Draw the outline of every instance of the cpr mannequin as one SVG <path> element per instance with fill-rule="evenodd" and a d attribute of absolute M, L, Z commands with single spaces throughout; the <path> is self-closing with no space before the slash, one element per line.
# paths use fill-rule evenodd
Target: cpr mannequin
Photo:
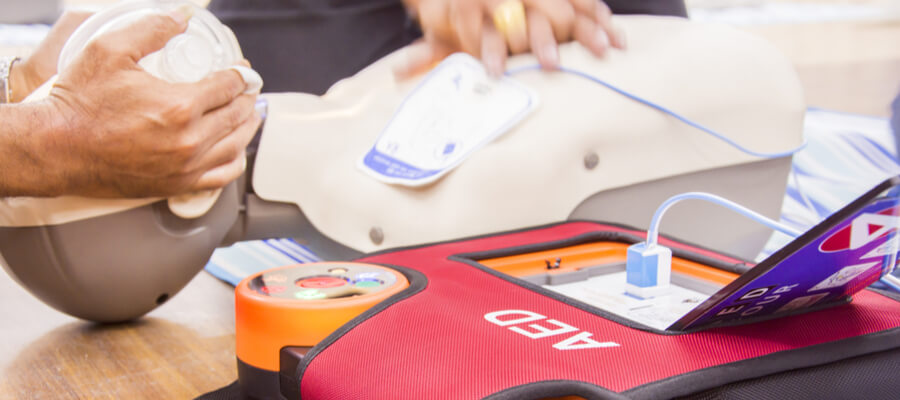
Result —
<path fill-rule="evenodd" d="M 339 83 L 322 97 L 297 94 L 274 94 L 267 96 L 270 114 L 263 133 L 253 179 L 254 191 L 265 200 L 296 203 L 323 234 L 351 247 L 365 251 L 449 239 L 564 220 L 574 216 L 647 226 L 655 207 L 671 194 L 701 189 L 717 192 L 742 202 L 755 197 L 760 179 L 777 182 L 776 188 L 760 196 L 769 198 L 761 211 L 777 218 L 790 159 L 768 162 L 742 152 L 653 108 L 640 104 L 580 76 L 562 72 L 523 71 L 513 77 L 538 92 L 541 104 L 536 112 L 510 132 L 480 150 L 436 184 L 421 189 L 383 184 L 361 173 L 355 163 L 374 142 L 418 80 L 395 81 L 391 69 L 407 60 L 400 52 Z M 779 152 L 800 146 L 804 106 L 798 83 L 787 62 L 761 41 L 726 27 L 699 25 L 680 18 L 621 17 L 616 20 L 628 35 L 628 51 L 613 51 L 598 59 L 576 43 L 560 47 L 561 65 L 598 77 L 675 111 L 728 136 L 744 146 L 760 152 Z M 669 188 L 665 181 L 706 171 L 768 163 L 774 166 L 757 168 L 757 176 L 729 170 L 724 184 L 709 176 Z M 585 204 L 596 193 L 629 187 L 642 182 L 655 183 L 614 204 Z M 664 226 L 707 225 L 716 207 L 705 205 L 681 225 L 669 216 Z M 537 63 L 532 56 L 520 56 L 510 61 L 509 69 Z M 710 229 L 714 236 L 736 242 L 732 229 Z M 723 250 L 741 249 L 692 235 Z M 598 162 L 592 169 L 584 164 L 596 155 Z M 373 241 L 370 232 L 379 232 L 383 239 Z M 756 248 L 746 254 L 751 258 L 762 244 L 755 243 Z"/>
<path fill-rule="evenodd" d="M 174 213 L 166 199 L 103 200 L 87 199 L 7 199 L 0 208 L 0 250 L 12 275 L 47 304 L 77 317 L 99 321 L 119 321 L 139 317 L 175 294 L 202 268 L 214 248 L 242 239 L 294 235 L 327 257 L 348 258 L 363 252 L 506 230 L 576 218 L 586 218 L 646 227 L 656 205 L 672 194 L 700 189 L 722 195 L 771 217 L 777 217 L 790 165 L 789 156 L 768 161 L 742 152 L 660 112 L 626 98 L 584 78 L 566 73 L 521 72 L 513 77 L 537 92 L 541 105 L 521 123 L 475 153 L 447 175 L 428 186 L 413 188 L 381 183 L 366 175 L 355 165 L 422 77 L 396 81 L 393 67 L 407 60 L 403 49 L 337 84 L 322 97 L 297 93 L 267 94 L 268 110 L 249 185 L 232 184 L 208 207 L 187 207 L 194 214 Z M 615 21 L 628 34 L 629 50 L 596 58 L 574 43 L 560 47 L 561 64 L 597 77 L 668 108 L 721 133 L 757 152 L 779 152 L 800 146 L 804 105 L 797 80 L 788 62 L 762 41 L 729 28 L 661 17 L 619 17 Z M 712 205 L 683 206 L 668 213 L 661 230 L 685 240 L 752 258 L 770 232 Z M 536 64 L 531 55 L 511 58 L 508 67 Z"/>

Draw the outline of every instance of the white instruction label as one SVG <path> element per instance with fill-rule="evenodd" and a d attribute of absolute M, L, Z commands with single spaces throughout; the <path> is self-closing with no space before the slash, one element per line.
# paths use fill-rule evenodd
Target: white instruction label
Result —
<path fill-rule="evenodd" d="M 387 183 L 417 186 L 433 182 L 459 164 L 474 151 L 510 129 L 536 108 L 538 101 L 536 94 L 524 85 L 506 76 L 499 79 L 489 77 L 481 63 L 467 54 L 457 53 L 448 57 L 426 76 L 420 84 L 409 94 L 374 144 L 360 161 L 359 166 L 377 179 Z"/>

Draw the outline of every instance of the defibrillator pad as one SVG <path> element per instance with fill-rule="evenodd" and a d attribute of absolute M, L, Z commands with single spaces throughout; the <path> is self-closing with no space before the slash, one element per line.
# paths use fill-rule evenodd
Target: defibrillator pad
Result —
<path fill-rule="evenodd" d="M 464 53 L 457 53 L 448 57 L 426 76 L 402 103 L 375 143 L 361 159 L 359 165 L 362 170 L 382 182 L 414 186 L 418 186 L 433 182 L 459 164 L 471 153 L 507 131 L 537 107 L 538 101 L 537 94 L 526 86 L 509 77 L 495 78 L 489 77 L 484 67 L 479 61 Z"/>

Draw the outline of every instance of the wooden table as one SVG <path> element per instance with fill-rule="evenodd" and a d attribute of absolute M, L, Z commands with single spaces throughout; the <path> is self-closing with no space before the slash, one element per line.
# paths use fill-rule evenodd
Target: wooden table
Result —
<path fill-rule="evenodd" d="M 0 274 L 0 363 L 0 399 L 187 399 L 229 384 L 235 379 L 233 296 L 231 287 L 202 272 L 172 300 L 137 323 L 114 326 L 98 326 L 65 316 L 45 306 L 19 287 L 6 274 Z M 747 28 L 770 39 L 795 64 L 806 91 L 809 104 L 836 110 L 886 116 L 890 101 L 900 88 L 900 21 L 889 22 L 839 23 L 768 26 Z"/>
<path fill-rule="evenodd" d="M 180 294 L 136 323 L 106 326 L 84 322 L 64 315 L 46 306 L 17 285 L 5 274 L 0 274 L 0 345 L 0 399 L 190 399 L 228 384 L 236 379 L 234 344 L 233 289 L 205 272 L 198 275 Z"/>

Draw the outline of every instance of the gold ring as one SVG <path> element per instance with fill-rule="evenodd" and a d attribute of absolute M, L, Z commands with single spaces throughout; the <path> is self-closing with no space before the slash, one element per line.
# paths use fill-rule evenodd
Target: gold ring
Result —
<path fill-rule="evenodd" d="M 526 27 L 526 18 L 524 4 L 519 0 L 505 0 L 493 10 L 493 19 L 496 29 L 509 41 L 511 34 L 527 36 Z"/>

